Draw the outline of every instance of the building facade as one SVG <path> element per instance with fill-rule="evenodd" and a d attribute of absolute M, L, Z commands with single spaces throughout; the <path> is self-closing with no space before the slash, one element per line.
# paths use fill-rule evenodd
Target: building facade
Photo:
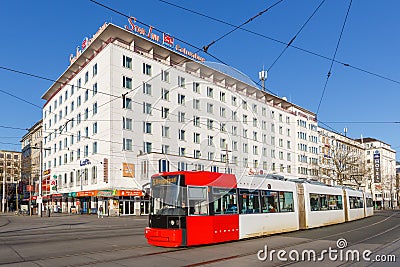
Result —
<path fill-rule="evenodd" d="M 2 202 L 2 212 L 10 211 L 16 208 L 16 196 L 18 192 L 18 188 L 21 177 L 21 152 L 14 151 L 0 150 L 0 182 L 2 190 L 0 191 Z"/>
<path fill-rule="evenodd" d="M 36 200 L 36 198 L 39 194 L 40 179 L 41 167 L 40 169 L 41 161 L 42 135 L 42 120 L 40 120 L 31 127 L 28 131 L 21 139 L 21 179 L 22 187 L 23 199 L 27 199 Z M 33 211 L 37 209 L 32 209 Z"/>
<path fill-rule="evenodd" d="M 376 207 L 390 208 L 398 206 L 396 175 L 396 151 L 388 144 L 374 138 L 363 138 L 356 141 L 361 142 L 365 150 L 365 155 L 366 165 L 372 170 L 366 178 L 368 182 L 366 184 L 366 191 L 370 191 L 373 195 L 374 202 Z"/>
<path fill-rule="evenodd" d="M 103 204 L 106 213 L 123 215 L 147 212 L 146 188 L 152 174 L 164 171 L 187 170 L 205 170 L 234 173 L 238 176 L 250 173 L 274 173 L 294 178 L 298 177 L 309 178 L 319 176 L 316 167 L 318 160 L 318 134 L 315 114 L 278 97 L 260 90 L 245 76 L 235 69 L 213 63 L 204 63 L 199 56 L 175 46 L 175 51 L 148 39 L 137 33 L 134 27 L 123 29 L 112 24 L 106 24 L 88 41 L 88 45 L 75 56 L 71 56 L 71 65 L 46 92 L 43 97 L 47 102 L 43 110 L 44 181 L 46 194 L 50 196 L 53 205 L 59 205 L 66 211 L 72 206 L 80 206 L 84 212 L 94 211 Z"/>

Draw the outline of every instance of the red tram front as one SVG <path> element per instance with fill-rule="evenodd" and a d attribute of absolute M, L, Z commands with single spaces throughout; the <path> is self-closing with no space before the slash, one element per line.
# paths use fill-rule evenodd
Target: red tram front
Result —
<path fill-rule="evenodd" d="M 152 176 L 151 181 L 151 203 L 149 219 L 149 227 L 146 227 L 145 234 L 149 244 L 158 246 L 171 247 L 188 246 L 215 243 L 235 240 L 239 240 L 239 216 L 237 212 L 236 185 L 236 180 L 235 175 L 210 172 L 198 171 L 186 171 L 182 172 L 161 173 Z M 225 216 L 213 216 L 217 214 Z"/>

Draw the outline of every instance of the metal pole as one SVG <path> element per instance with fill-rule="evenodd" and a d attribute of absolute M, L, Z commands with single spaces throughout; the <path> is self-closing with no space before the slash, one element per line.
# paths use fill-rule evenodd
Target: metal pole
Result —
<path fill-rule="evenodd" d="M 30 193 L 29 202 L 28 208 L 29 206 L 29 215 L 32 216 L 32 209 L 31 205 L 32 197 L 32 191 L 33 187 L 32 182 L 32 171 L 31 169 L 30 180 L 30 191 L 29 189 Z"/>
<path fill-rule="evenodd" d="M 42 200 L 43 202 L 42 195 L 42 184 L 43 176 L 42 178 L 43 173 L 42 166 L 42 151 L 43 145 L 41 141 L 40 146 L 40 168 L 39 183 L 39 194 L 38 198 L 40 199 L 40 202 L 38 206 L 38 216 L 41 217 L 42 217 Z"/>
<path fill-rule="evenodd" d="M 4 152 L 3 170 L 3 182 L 2 199 L 2 212 L 5 213 L 5 207 L 6 201 L 5 194 L 5 190 L 6 182 L 5 184 L 6 176 L 5 178 L 6 173 L 5 169 L 6 163 L 6 156 Z"/>
<path fill-rule="evenodd" d="M 18 211 L 18 189 L 19 179 L 16 183 L 16 191 L 15 189 L 16 195 L 16 211 Z"/>

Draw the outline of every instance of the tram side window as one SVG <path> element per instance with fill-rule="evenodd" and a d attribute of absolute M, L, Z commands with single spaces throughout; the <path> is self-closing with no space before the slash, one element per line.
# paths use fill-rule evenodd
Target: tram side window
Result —
<path fill-rule="evenodd" d="M 319 196 L 320 200 L 320 210 L 328 210 L 328 196 L 324 194 L 320 194 Z"/>
<path fill-rule="evenodd" d="M 251 191 L 244 189 L 240 189 L 239 192 L 239 201 L 241 209 L 240 212 L 242 214 L 260 213 L 259 202 L 259 195 L 258 191 Z"/>
<path fill-rule="evenodd" d="M 363 201 L 361 197 L 356 197 L 350 196 L 349 199 L 350 205 L 350 209 L 363 208 Z"/>
<path fill-rule="evenodd" d="M 279 197 L 280 211 L 283 212 L 292 212 L 294 211 L 294 207 L 293 194 L 292 192 L 279 192 Z"/>
<path fill-rule="evenodd" d="M 373 199 L 371 198 L 366 198 L 366 203 L 367 207 L 373 207 Z"/>
<path fill-rule="evenodd" d="M 320 210 L 319 198 L 318 194 L 310 194 L 310 205 L 311 211 L 316 211 Z"/>
<path fill-rule="evenodd" d="M 209 215 L 208 208 L 207 191 L 207 187 L 188 187 L 189 212 L 189 215 Z"/>
<path fill-rule="evenodd" d="M 342 200 L 342 196 L 338 195 L 315 194 L 314 194 L 310 193 L 310 205 L 311 211 L 315 211 L 334 210 L 339 210 L 343 209 Z"/>
<path fill-rule="evenodd" d="M 278 212 L 278 192 L 272 191 L 262 191 L 261 194 L 261 208 L 263 213 Z"/>
<path fill-rule="evenodd" d="M 342 208 L 342 196 L 338 195 L 328 195 L 328 199 L 329 199 L 328 204 L 329 206 L 328 205 L 329 210 L 341 210 Z"/>
<path fill-rule="evenodd" d="M 237 208 L 237 204 L 236 189 L 229 190 L 220 188 L 213 188 L 213 200 L 214 214 L 237 214 L 238 210 Z"/>

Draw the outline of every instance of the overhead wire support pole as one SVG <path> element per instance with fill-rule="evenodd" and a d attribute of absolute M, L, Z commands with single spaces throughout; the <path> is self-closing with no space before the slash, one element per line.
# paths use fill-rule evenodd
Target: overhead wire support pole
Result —
<path fill-rule="evenodd" d="M 335 58 L 337 53 L 340 42 L 343 34 L 344 28 L 346 24 L 350 9 L 351 8 L 352 0 L 350 0 L 350 2 L 347 11 L 342 27 L 339 37 L 334 54 L 333 58 L 332 58 L 330 66 L 325 83 L 320 100 L 318 106 L 316 113 L 318 115 L 321 104 L 325 93 L 329 78 L 330 78 L 332 69 L 333 67 L 333 63 L 335 62 Z"/>

